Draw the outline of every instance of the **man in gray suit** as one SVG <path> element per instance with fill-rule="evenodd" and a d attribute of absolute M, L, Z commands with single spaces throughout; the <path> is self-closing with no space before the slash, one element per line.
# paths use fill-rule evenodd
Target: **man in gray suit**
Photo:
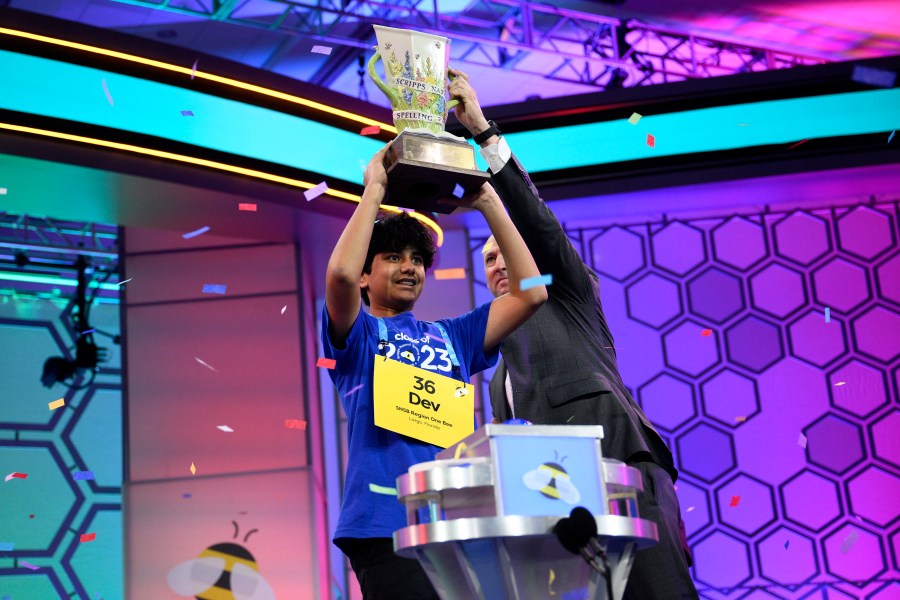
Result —
<path fill-rule="evenodd" d="M 489 386 L 494 420 L 521 418 L 539 424 L 603 425 L 603 456 L 623 461 L 641 470 L 645 487 L 638 506 L 641 516 L 655 522 L 659 530 L 660 544 L 637 554 L 624 597 L 629 600 L 673 600 L 699 597 L 689 574 L 690 559 L 674 484 L 677 474 L 670 450 L 627 390 L 618 371 L 613 339 L 602 310 L 598 276 L 582 261 L 555 216 L 539 196 L 528 175 L 510 151 L 495 123 L 486 121 L 465 73 L 451 69 L 450 97 L 461 100 L 454 112 L 458 119 L 472 134 L 491 170 L 491 180 L 533 256 L 541 273 L 554 276 L 546 305 L 501 343 L 502 359 Z M 508 292 L 505 263 L 496 245 L 490 239 L 483 252 L 488 286 L 495 297 Z"/>

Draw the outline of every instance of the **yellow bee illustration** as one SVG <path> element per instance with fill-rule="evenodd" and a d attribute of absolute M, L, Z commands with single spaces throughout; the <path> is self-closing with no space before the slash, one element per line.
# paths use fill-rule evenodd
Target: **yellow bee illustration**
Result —
<path fill-rule="evenodd" d="M 534 469 L 525 473 L 523 477 L 523 482 L 528 488 L 539 492 L 546 497 L 553 499 L 560 499 L 571 505 L 576 504 L 580 499 L 580 493 L 571 480 L 570 476 L 560 463 L 564 462 L 565 456 L 558 462 L 546 462 Z"/>
<path fill-rule="evenodd" d="M 194 596 L 199 600 L 275 600 L 275 594 L 269 583 L 262 577 L 255 559 L 247 549 L 236 543 L 226 542 L 212 545 L 204 550 L 195 558 L 184 562 L 174 567 L 169 573 L 167 579 L 170 588 L 176 593 L 182 596 Z M 242 538 L 245 543 L 251 534 L 258 530 L 252 529 Z M 235 540 L 238 534 L 238 524 L 232 520 L 235 530 Z"/>

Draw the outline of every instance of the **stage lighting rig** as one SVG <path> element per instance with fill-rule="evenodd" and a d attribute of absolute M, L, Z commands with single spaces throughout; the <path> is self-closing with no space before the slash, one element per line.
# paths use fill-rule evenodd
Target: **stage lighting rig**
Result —
<path fill-rule="evenodd" d="M 50 357 L 44 363 L 41 381 L 44 386 L 48 388 L 59 382 L 73 389 L 82 389 L 91 385 L 95 379 L 99 363 L 104 362 L 108 359 L 107 349 L 98 347 L 94 340 L 94 329 L 89 326 L 89 312 L 93 297 L 88 301 L 87 292 L 89 281 L 88 276 L 94 273 L 85 256 L 79 255 L 74 265 L 77 270 L 77 286 L 71 318 L 77 337 L 75 344 L 75 360 L 62 357 Z M 76 386 L 78 379 L 85 371 L 90 373 L 88 381 Z"/>

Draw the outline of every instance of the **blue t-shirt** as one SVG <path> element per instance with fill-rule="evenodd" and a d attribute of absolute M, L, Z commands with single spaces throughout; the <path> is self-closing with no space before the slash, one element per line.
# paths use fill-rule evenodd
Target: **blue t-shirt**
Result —
<path fill-rule="evenodd" d="M 414 464 L 433 460 L 441 448 L 375 426 L 373 406 L 373 363 L 379 340 L 377 319 L 361 309 L 348 335 L 344 350 L 334 348 L 328 335 L 329 321 L 327 309 L 323 309 L 322 340 L 326 358 L 334 358 L 337 366 L 328 372 L 339 393 L 348 421 L 348 461 L 341 512 L 334 538 L 391 537 L 394 531 L 407 525 L 405 508 L 395 496 L 376 493 L 370 490 L 369 484 L 390 488 L 396 488 L 396 478 Z M 489 302 L 457 318 L 438 321 L 447 332 L 460 367 L 461 377 L 455 374 L 441 333 L 434 323 L 417 320 L 411 312 L 383 319 L 388 335 L 388 346 L 384 354 L 390 358 L 466 382 L 470 376 L 496 364 L 499 347 L 483 353 L 484 338 L 490 306 Z"/>

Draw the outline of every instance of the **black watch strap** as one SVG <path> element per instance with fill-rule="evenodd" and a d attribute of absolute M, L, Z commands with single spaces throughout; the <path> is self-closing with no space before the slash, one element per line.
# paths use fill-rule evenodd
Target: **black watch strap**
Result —
<path fill-rule="evenodd" d="M 491 119 L 488 123 L 489 127 L 484 131 L 478 134 L 473 136 L 473 141 L 477 144 L 481 144 L 488 140 L 491 137 L 495 135 L 499 135 L 501 132 L 497 124 Z"/>

